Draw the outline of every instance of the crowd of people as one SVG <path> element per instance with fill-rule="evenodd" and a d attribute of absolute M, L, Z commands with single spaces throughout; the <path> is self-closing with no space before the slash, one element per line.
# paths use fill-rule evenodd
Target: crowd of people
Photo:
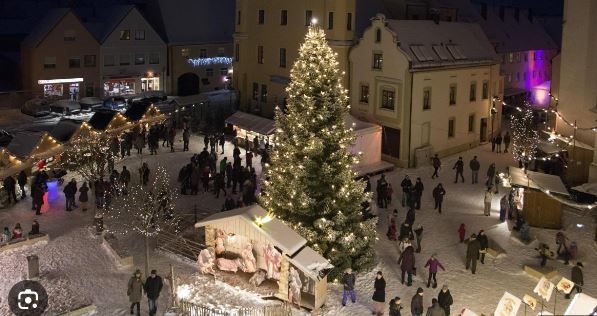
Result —
<path fill-rule="evenodd" d="M 10 231 L 9 227 L 4 227 L 4 228 L 0 237 L 0 245 L 8 243 L 12 241 L 17 241 L 24 240 L 26 236 L 22 228 L 20 223 L 16 223 L 14 228 Z M 32 223 L 31 229 L 27 235 L 28 236 L 34 236 L 40 234 L 40 225 L 38 221 L 34 219 Z"/>

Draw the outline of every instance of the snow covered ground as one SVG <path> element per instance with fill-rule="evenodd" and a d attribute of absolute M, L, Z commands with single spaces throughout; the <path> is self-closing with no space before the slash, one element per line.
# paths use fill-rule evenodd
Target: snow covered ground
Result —
<path fill-rule="evenodd" d="M 399 206 L 400 182 L 405 174 L 421 177 L 425 185 L 422 208 L 417 213 L 415 225 L 422 224 L 424 228 L 422 253 L 416 255 L 417 274 L 412 287 L 402 286 L 399 281 L 398 252 L 397 244 L 386 239 L 388 210 L 379 210 L 380 217 L 377 265 L 371 272 L 357 274 L 357 303 L 341 307 L 342 285 L 330 285 L 328 300 L 324 310 L 324 315 L 369 315 L 372 307 L 373 281 L 376 270 L 383 270 L 387 283 L 386 300 L 400 295 L 406 316 L 410 311 L 410 301 L 418 286 L 425 289 L 425 306 L 429 306 L 443 284 L 448 285 L 454 298 L 453 312 L 467 307 L 478 313 L 491 314 L 505 290 L 519 297 L 531 293 L 537 281 L 521 271 L 525 263 L 537 263 L 535 247 L 537 242 L 525 246 L 509 238 L 510 226 L 498 222 L 499 195 L 494 197 L 492 214 L 490 218 L 482 215 L 483 177 L 478 185 L 470 185 L 470 172 L 465 168 L 466 183 L 453 184 L 452 166 L 459 156 L 443 158 L 443 167 L 439 179 L 431 180 L 431 168 L 397 170 L 386 175 L 394 187 L 395 195 L 390 209 L 399 208 L 399 222 L 405 217 L 405 209 Z M 126 294 L 126 285 L 132 269 L 119 270 L 113 258 L 102 248 L 101 239 L 90 233 L 89 227 L 93 220 L 93 212 L 82 213 L 79 209 L 69 213 L 64 211 L 64 200 L 61 192 L 51 192 L 42 216 L 38 217 L 43 231 L 49 233 L 51 242 L 0 254 L 0 315 L 10 315 L 5 300 L 12 285 L 23 278 L 26 272 L 26 255 L 39 254 L 42 277 L 41 281 L 49 290 L 51 312 L 56 313 L 84 304 L 94 303 L 98 307 L 98 315 L 127 315 L 129 306 Z M 225 286 L 212 278 L 198 275 L 193 263 L 189 264 L 158 252 L 152 252 L 151 268 L 156 268 L 163 277 L 168 276 L 170 264 L 186 284 L 193 284 L 192 297 L 196 303 L 232 309 L 269 303 L 238 282 Z M 578 242 L 585 268 L 585 293 L 597 297 L 597 249 L 593 240 L 595 225 L 591 217 L 575 212 L 565 212 L 564 229 L 569 238 Z M 467 224 L 467 236 L 482 229 L 507 252 L 497 259 L 487 258 L 484 266 L 479 264 L 475 276 L 464 269 L 465 246 L 459 243 L 456 231 L 461 222 Z M 148 163 L 152 171 L 159 163 L 167 168 L 174 181 L 180 168 L 188 162 L 193 153 L 198 153 L 203 147 L 203 136 L 192 136 L 190 152 L 181 152 L 182 142 L 178 141 L 176 154 L 162 148 L 157 156 L 144 155 L 127 157 L 121 164 L 127 165 L 134 179 L 138 179 L 137 170 L 143 161 Z M 182 215 L 193 216 L 193 208 L 197 207 L 199 219 L 221 210 L 224 198 L 216 199 L 213 194 L 200 194 L 196 196 L 181 196 L 177 204 Z M 19 221 L 27 232 L 34 215 L 28 199 L 9 209 L 0 210 L 0 228 L 6 226 L 11 228 Z M 495 161 L 500 170 L 515 163 L 507 154 L 492 154 L 487 145 L 462 153 L 466 166 L 474 154 L 480 157 L 482 176 L 491 161 Z M 448 271 L 438 273 L 438 289 L 425 288 L 427 274 L 423 266 L 433 252 Z M 134 257 L 136 267 L 142 268 L 143 240 L 131 234 L 122 240 Z M 443 214 L 433 211 L 431 191 L 438 182 L 442 182 L 447 192 Z M 555 243 L 555 230 L 531 229 L 531 235 L 553 247 Z M 548 265 L 556 267 L 562 276 L 569 277 L 570 267 L 551 260 Z M 158 303 L 161 312 L 170 302 L 166 285 Z M 567 303 L 560 294 L 557 309 L 562 314 Z M 232 148 L 227 143 L 226 155 L 231 158 Z M 254 159 L 254 165 L 260 174 L 259 158 Z M 552 298 L 546 310 L 554 311 Z M 148 309 L 144 300 L 142 312 Z M 577 223 L 585 224 L 583 228 L 577 228 Z M 375 186 L 376 177 L 371 180 Z"/>

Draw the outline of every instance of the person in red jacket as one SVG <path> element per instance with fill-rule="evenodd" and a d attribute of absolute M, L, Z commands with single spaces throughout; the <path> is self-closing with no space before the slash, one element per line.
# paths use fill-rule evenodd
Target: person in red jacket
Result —
<path fill-rule="evenodd" d="M 462 223 L 459 228 L 458 230 L 460 242 L 461 243 L 465 242 L 464 241 L 465 234 L 466 232 L 465 225 L 466 224 Z"/>

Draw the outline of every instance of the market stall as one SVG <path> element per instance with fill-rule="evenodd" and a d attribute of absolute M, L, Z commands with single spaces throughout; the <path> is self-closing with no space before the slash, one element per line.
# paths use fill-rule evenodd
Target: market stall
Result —
<path fill-rule="evenodd" d="M 88 123 L 76 120 L 62 118 L 54 127 L 49 134 L 55 139 L 61 143 L 65 144 L 74 139 L 81 136 L 87 136 L 92 129 Z"/>
<path fill-rule="evenodd" d="M 569 194 L 561 179 L 557 176 L 537 172 L 525 171 L 519 168 L 509 167 L 509 173 L 502 175 L 502 185 L 505 187 L 512 187 L 517 189 L 516 194 L 519 206 L 527 223 L 531 226 L 557 229 L 561 228 L 561 218 L 562 214 L 561 207 L 561 203 L 557 198 L 569 198 Z"/>
<path fill-rule="evenodd" d="M 108 109 L 103 109 L 96 111 L 89 121 L 88 123 L 94 130 L 110 133 L 119 133 L 132 127 L 131 122 L 123 115 L 120 112 Z"/>
<path fill-rule="evenodd" d="M 594 315 L 597 311 L 597 299 L 583 293 L 579 293 L 574 296 L 569 306 L 568 306 L 564 315 Z"/>
<path fill-rule="evenodd" d="M 137 123 L 148 124 L 159 123 L 167 119 L 167 116 L 161 113 L 161 112 L 157 107 L 152 104 L 148 102 L 135 102 L 125 111 L 124 116 L 128 121 Z"/>
<path fill-rule="evenodd" d="M 237 111 L 226 119 L 224 123 L 231 125 L 236 134 L 238 145 L 244 146 L 244 140 L 248 137 L 250 146 L 252 146 L 254 137 L 258 137 L 259 143 L 268 143 L 273 145 L 273 136 L 275 128 L 274 120 L 269 119 L 245 112 Z"/>
<path fill-rule="evenodd" d="M 368 174 L 375 173 L 393 168 L 393 164 L 386 162 L 381 159 L 381 147 L 382 127 L 378 125 L 358 120 L 351 115 L 347 115 L 345 122 L 345 126 L 348 128 L 352 128 L 355 134 L 355 140 L 353 144 L 348 150 L 353 154 L 360 156 L 359 163 L 353 166 L 353 169 L 361 176 Z"/>
<path fill-rule="evenodd" d="M 23 168 L 23 162 L 15 156 L 8 152 L 6 149 L 2 148 L 0 151 L 0 180 L 8 176 L 18 174 Z"/>
<path fill-rule="evenodd" d="M 238 270 L 252 274 L 251 280 L 258 278 L 265 279 L 278 280 L 278 291 L 275 296 L 283 300 L 298 304 L 312 310 L 317 310 L 325 303 L 327 292 L 327 273 L 333 266 L 318 253 L 306 245 L 307 241 L 279 219 L 269 217 L 264 209 L 257 205 L 214 214 L 195 224 L 196 228 L 205 227 L 205 242 L 209 247 L 199 255 L 199 267 L 201 272 L 207 272 L 215 266 L 220 270 L 236 272 Z"/>

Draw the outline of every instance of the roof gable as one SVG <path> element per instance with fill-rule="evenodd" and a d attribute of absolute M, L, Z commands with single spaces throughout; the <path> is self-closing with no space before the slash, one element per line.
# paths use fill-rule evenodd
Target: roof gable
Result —
<path fill-rule="evenodd" d="M 95 112 L 94 114 L 88 122 L 89 125 L 94 129 L 102 131 L 107 129 L 110 123 L 116 115 L 118 111 L 102 109 Z"/>
<path fill-rule="evenodd" d="M 27 37 L 23 40 L 22 45 L 29 47 L 37 47 L 45 38 L 64 18 L 68 13 L 72 14 L 71 10 L 67 8 L 59 8 L 57 9 L 49 10 L 45 16 L 37 22 L 35 27 L 31 31 Z"/>
<path fill-rule="evenodd" d="M 136 10 L 135 6 L 131 5 L 116 5 L 100 8 L 81 8 L 77 9 L 77 13 L 81 18 L 83 20 L 86 27 L 101 44 L 109 37 L 125 18 L 129 15 L 132 10 Z"/>

